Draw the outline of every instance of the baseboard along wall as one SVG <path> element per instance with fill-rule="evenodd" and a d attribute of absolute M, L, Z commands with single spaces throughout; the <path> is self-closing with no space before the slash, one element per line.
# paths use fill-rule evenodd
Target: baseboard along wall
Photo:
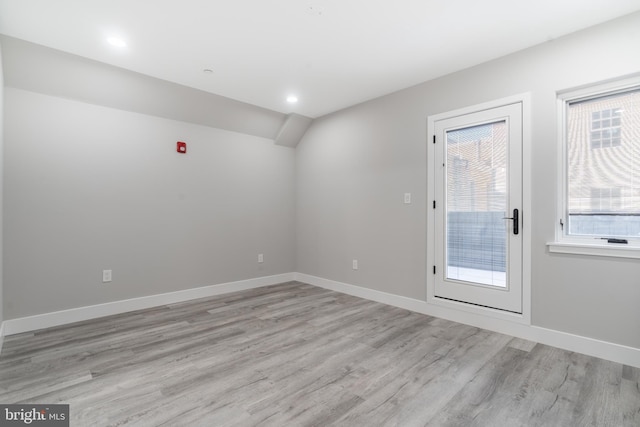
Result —
<path fill-rule="evenodd" d="M 257 288 L 277 284 L 294 280 L 294 273 L 283 274 L 225 283 L 142 297 L 82 307 L 25 317 L 7 320 L 3 322 L 6 335 L 10 335 L 87 320 L 144 309 L 218 295 L 233 292 Z"/>
<path fill-rule="evenodd" d="M 366 288 L 300 273 L 295 273 L 295 280 L 301 282 L 397 307 L 432 316 L 489 330 L 571 351 L 580 353 L 640 368 L 640 349 L 555 330 L 519 323 L 431 304 L 424 301 L 400 296 Z"/>
<path fill-rule="evenodd" d="M 315 286 L 428 315 L 489 330 L 540 343 L 640 368 L 640 349 L 568 333 L 476 314 L 431 304 L 425 301 L 405 297 L 301 273 L 292 272 L 283 274 L 201 287 L 185 290 L 71 309 L 21 318 L 6 320 L 0 325 L 0 352 L 4 335 L 10 335 L 128 312 L 233 292 L 273 285 L 294 280 Z"/>

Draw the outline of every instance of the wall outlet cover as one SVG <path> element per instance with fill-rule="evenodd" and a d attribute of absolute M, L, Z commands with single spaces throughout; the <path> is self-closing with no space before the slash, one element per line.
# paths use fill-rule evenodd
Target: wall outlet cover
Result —
<path fill-rule="evenodd" d="M 112 281 L 112 270 L 103 270 L 103 274 L 102 279 L 103 283 L 110 282 Z"/>

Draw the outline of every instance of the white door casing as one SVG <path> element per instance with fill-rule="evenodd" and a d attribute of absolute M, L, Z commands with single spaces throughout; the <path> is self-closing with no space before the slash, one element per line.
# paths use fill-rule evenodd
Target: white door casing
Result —
<path fill-rule="evenodd" d="M 527 222 L 529 194 L 525 194 L 525 176 L 529 175 L 528 165 L 523 160 L 527 149 L 524 128 L 527 96 L 520 96 L 429 117 L 428 122 L 428 241 L 427 302 L 482 314 L 489 313 L 511 319 L 516 316 L 522 321 L 529 322 L 530 288 L 528 250 L 530 226 Z"/>

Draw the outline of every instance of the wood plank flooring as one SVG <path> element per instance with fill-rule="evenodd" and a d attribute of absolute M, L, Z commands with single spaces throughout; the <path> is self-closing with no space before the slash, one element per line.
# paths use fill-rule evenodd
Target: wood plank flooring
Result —
<path fill-rule="evenodd" d="M 298 283 L 284 284 L 156 308 L 7 337 L 0 358 L 0 403 L 70 403 L 71 426 L 502 426 L 640 426 L 640 369 L 594 358 Z"/>

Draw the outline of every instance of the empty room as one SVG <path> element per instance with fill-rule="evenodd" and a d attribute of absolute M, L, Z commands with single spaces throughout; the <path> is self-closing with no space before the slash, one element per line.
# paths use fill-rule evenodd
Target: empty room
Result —
<path fill-rule="evenodd" d="M 0 426 L 640 426 L 640 1 L 311 0 L 168 1 L 0 0 Z"/>

